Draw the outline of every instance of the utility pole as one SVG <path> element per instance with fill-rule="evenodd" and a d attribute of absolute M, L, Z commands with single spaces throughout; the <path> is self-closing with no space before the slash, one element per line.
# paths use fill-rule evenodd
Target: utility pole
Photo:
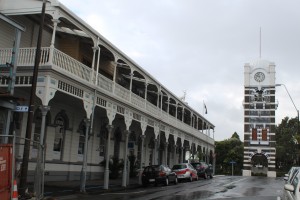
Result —
<path fill-rule="evenodd" d="M 42 12 L 40 22 L 37 44 L 35 60 L 34 67 L 31 92 L 29 105 L 27 122 L 27 126 L 26 130 L 24 150 L 23 154 L 23 158 L 21 167 L 20 188 L 19 186 L 20 194 L 21 196 L 25 196 L 25 193 L 27 185 L 28 164 L 29 158 L 30 144 L 31 138 L 32 126 L 34 111 L 35 96 L 38 73 L 38 69 L 40 61 L 41 53 L 41 48 L 42 34 L 44 23 L 45 14 L 46 0 L 43 0 L 42 8 Z"/>
<path fill-rule="evenodd" d="M 284 87 L 286 91 L 289 96 L 290 100 L 292 101 L 293 105 L 297 112 L 297 134 L 300 134 L 299 131 L 299 111 L 296 106 L 288 90 L 287 91 L 287 86 L 286 88 L 285 84 L 277 84 L 274 86 L 284 86 Z"/>

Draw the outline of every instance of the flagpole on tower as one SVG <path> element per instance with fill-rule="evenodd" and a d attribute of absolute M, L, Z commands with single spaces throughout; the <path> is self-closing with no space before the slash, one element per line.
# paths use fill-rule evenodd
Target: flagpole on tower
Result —
<path fill-rule="evenodd" d="M 203 99 L 203 113 L 202 128 L 202 132 L 204 135 L 204 114 L 207 114 L 207 108 L 205 103 Z M 209 161 L 208 160 L 207 156 L 208 142 L 208 136 L 206 132 L 206 143 L 207 145 L 205 153 L 205 162 Z"/>

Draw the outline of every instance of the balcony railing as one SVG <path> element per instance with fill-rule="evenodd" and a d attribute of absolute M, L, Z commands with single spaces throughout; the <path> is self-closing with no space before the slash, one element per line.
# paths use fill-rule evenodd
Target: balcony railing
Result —
<path fill-rule="evenodd" d="M 207 136 L 203 134 L 199 131 L 170 115 L 156 106 L 151 103 L 147 101 L 143 98 L 133 93 L 130 94 L 129 90 L 107 78 L 100 74 L 98 74 L 98 80 L 97 84 L 98 88 L 103 90 L 125 101 L 154 116 L 161 120 L 174 126 L 179 129 L 184 130 L 193 135 L 204 140 L 208 140 L 210 144 L 213 142 L 212 138 L 207 138 Z M 95 72 L 90 68 L 73 58 L 55 48 L 46 47 L 41 49 L 41 55 L 40 66 L 51 66 L 53 69 L 63 73 L 77 80 L 93 83 L 96 77 Z M 35 57 L 35 48 L 20 48 L 19 52 L 18 61 L 18 67 L 20 68 L 26 66 L 33 66 Z M 12 49 L 2 48 L 0 51 L 0 64 L 10 63 L 12 58 Z"/>

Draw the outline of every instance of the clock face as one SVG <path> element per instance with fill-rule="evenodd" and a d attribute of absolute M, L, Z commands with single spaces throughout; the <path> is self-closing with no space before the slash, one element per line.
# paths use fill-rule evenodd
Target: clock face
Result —
<path fill-rule="evenodd" d="M 262 82 L 265 78 L 265 77 L 264 73 L 260 72 L 258 72 L 254 75 L 254 79 L 258 82 Z"/>

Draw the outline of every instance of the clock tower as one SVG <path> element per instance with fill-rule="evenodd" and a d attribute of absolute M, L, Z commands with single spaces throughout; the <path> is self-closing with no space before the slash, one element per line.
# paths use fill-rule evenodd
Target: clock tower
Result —
<path fill-rule="evenodd" d="M 243 176 L 251 176 L 257 174 L 264 174 L 270 177 L 276 177 L 275 162 L 276 151 L 275 140 L 275 111 L 278 105 L 275 99 L 275 63 L 260 59 L 250 63 L 246 63 L 244 67 L 244 100 L 243 104 L 244 108 L 244 153 L 243 172 Z"/>

